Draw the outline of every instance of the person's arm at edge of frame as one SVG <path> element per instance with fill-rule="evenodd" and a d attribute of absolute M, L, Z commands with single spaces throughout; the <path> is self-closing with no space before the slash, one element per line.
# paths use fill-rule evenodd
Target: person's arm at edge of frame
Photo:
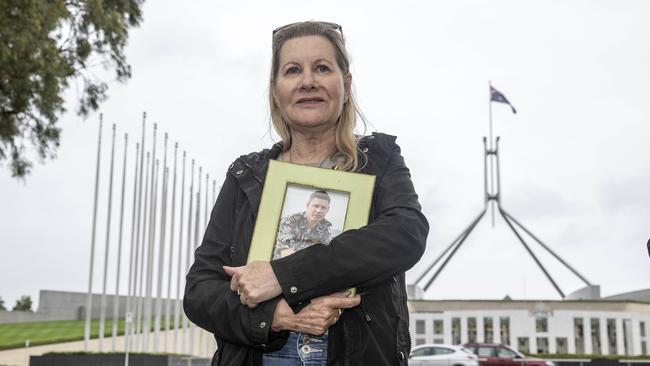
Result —
<path fill-rule="evenodd" d="M 359 229 L 346 231 L 332 240 L 329 245 L 315 245 L 287 257 L 272 261 L 271 265 L 281 287 L 286 301 L 292 306 L 321 295 L 334 292 L 349 287 L 369 287 L 379 284 L 412 267 L 424 253 L 429 226 L 423 214 L 407 168 L 398 146 L 393 144 L 384 173 L 378 175 L 379 183 L 375 188 L 373 205 L 381 205 L 377 209 L 378 215 L 372 223 Z M 314 268 L 318 268 L 318 276 L 313 275 Z M 391 138 L 383 134 L 383 138 Z"/>
<path fill-rule="evenodd" d="M 228 342 L 266 350 L 281 346 L 288 333 L 270 332 L 275 310 L 280 297 L 261 303 L 258 307 L 251 309 L 241 304 L 238 295 L 230 290 L 230 278 L 223 269 L 222 265 L 231 265 L 231 245 L 233 238 L 235 208 L 238 192 L 236 180 L 228 173 L 211 214 L 209 222 L 201 244 L 195 252 L 195 260 L 187 275 L 183 306 L 185 313 L 192 322 L 213 333 L 219 338 Z"/>

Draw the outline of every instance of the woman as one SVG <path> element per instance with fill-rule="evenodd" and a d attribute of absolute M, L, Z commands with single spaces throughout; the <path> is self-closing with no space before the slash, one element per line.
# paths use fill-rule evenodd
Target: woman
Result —
<path fill-rule="evenodd" d="M 422 213 L 406 166 L 393 136 L 376 133 L 360 138 L 354 135 L 358 110 L 352 93 L 350 67 L 341 27 L 335 24 L 311 21 L 291 24 L 273 31 L 273 53 L 269 93 L 272 123 L 282 140 L 270 149 L 240 157 L 231 165 L 214 208 L 202 243 L 195 253 L 195 262 L 188 274 L 184 302 L 185 313 L 194 323 L 215 334 L 218 346 L 213 365 L 311 365 L 311 356 L 321 355 L 315 364 L 340 365 L 407 365 L 410 343 L 404 273 L 419 260 L 425 248 L 428 224 Z M 266 171 L 270 159 L 376 175 L 372 206 L 368 225 L 357 230 L 349 230 L 332 239 L 329 245 L 315 244 L 291 255 L 268 262 L 255 262 L 245 265 Z M 339 291 L 355 286 L 359 294 L 351 298 Z M 308 335 L 320 336 L 313 341 Z"/>

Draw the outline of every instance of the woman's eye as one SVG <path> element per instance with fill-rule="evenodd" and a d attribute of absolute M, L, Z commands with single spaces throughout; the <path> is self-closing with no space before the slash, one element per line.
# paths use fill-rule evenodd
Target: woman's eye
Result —
<path fill-rule="evenodd" d="M 319 72 L 326 72 L 330 71 L 330 68 L 326 65 L 321 64 L 316 67 L 316 70 Z"/>
<path fill-rule="evenodd" d="M 285 72 L 286 75 L 290 74 L 294 74 L 299 72 L 300 71 L 298 67 L 294 66 L 293 66 L 286 69 Z"/>

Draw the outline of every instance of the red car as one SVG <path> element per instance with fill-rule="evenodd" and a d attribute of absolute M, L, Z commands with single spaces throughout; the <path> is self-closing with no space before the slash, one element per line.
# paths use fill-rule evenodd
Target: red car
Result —
<path fill-rule="evenodd" d="M 463 346 L 468 349 L 479 357 L 479 366 L 524 366 L 556 366 L 553 362 L 535 358 L 530 358 L 507 346 L 499 344 L 485 343 L 468 343 Z"/>

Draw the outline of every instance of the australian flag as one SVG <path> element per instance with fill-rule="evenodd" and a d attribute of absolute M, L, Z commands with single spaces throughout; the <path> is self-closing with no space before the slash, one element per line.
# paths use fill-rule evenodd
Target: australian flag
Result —
<path fill-rule="evenodd" d="M 511 108 L 513 113 L 517 113 L 516 109 L 513 106 L 502 93 L 494 88 L 494 87 L 490 86 L 491 101 L 508 104 Z"/>

